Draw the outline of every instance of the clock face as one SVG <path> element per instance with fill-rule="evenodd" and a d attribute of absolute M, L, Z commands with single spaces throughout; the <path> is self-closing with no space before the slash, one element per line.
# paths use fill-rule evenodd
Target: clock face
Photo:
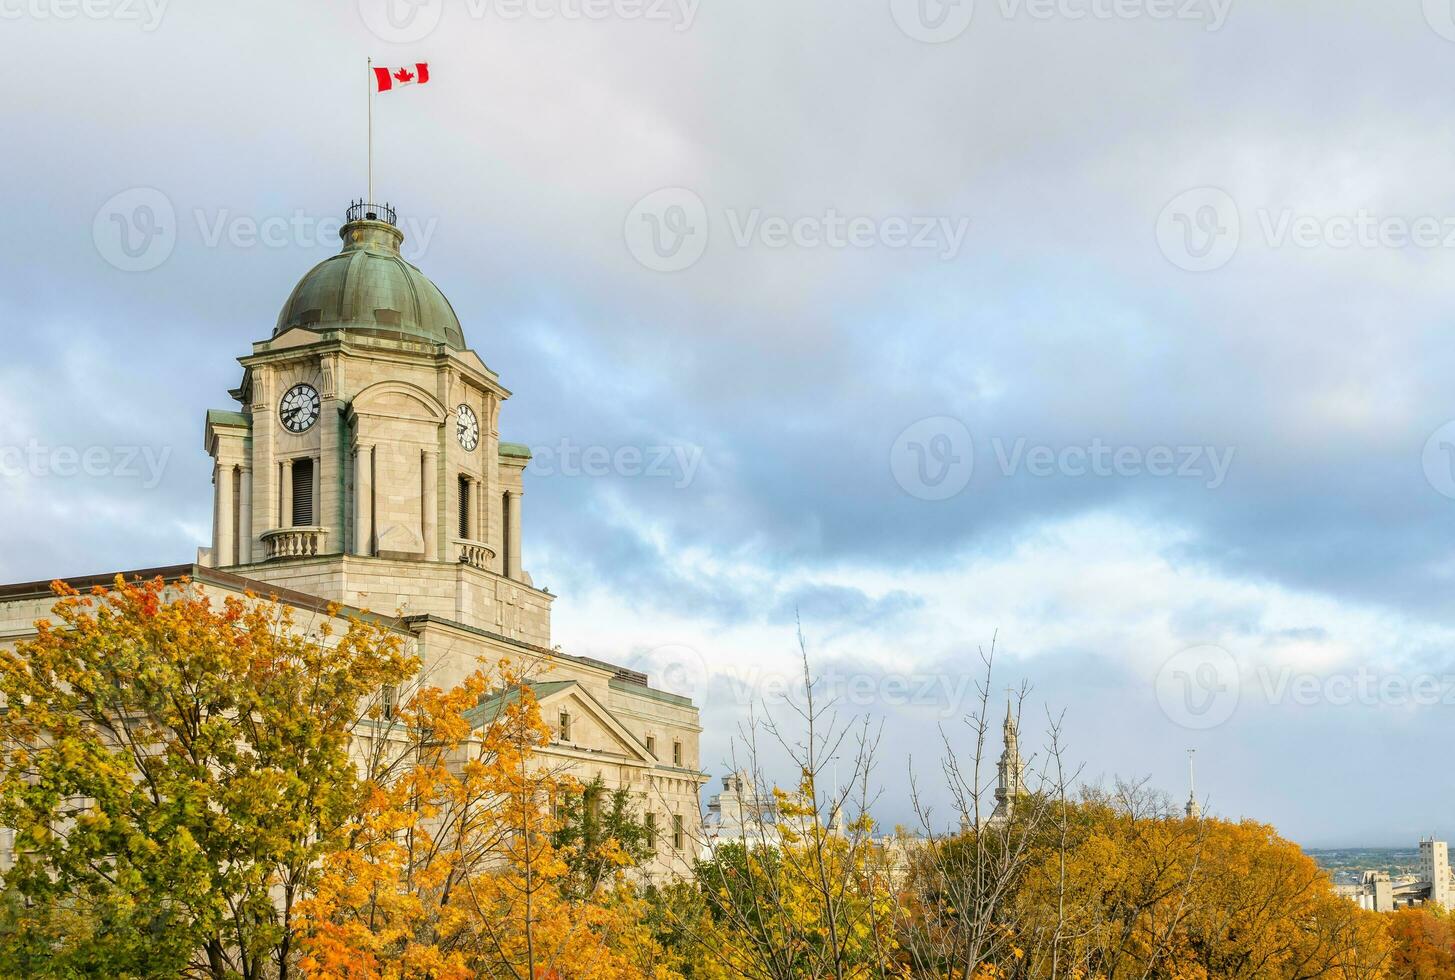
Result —
<path fill-rule="evenodd" d="M 280 403 L 280 423 L 290 432 L 301 433 L 310 429 L 319 417 L 321 404 L 319 394 L 310 384 L 298 384 L 289 389 Z"/>
<path fill-rule="evenodd" d="M 467 451 L 473 452 L 479 443 L 480 429 L 478 418 L 473 410 L 467 405 L 461 404 L 457 409 L 457 435 L 460 445 Z"/>

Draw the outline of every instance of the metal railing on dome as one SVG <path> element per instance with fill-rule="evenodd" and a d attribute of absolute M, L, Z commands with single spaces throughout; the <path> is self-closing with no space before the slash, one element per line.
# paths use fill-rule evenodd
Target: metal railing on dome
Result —
<path fill-rule="evenodd" d="M 379 204 L 360 200 L 351 202 L 346 213 L 346 221 L 351 222 L 365 220 L 373 220 L 386 222 L 397 227 L 396 212 L 389 204 Z"/>

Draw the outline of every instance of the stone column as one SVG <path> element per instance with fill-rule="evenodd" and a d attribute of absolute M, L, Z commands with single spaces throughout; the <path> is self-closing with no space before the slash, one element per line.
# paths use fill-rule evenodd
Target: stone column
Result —
<path fill-rule="evenodd" d="M 521 525 L 521 493 L 517 491 L 508 491 L 505 497 L 507 538 L 506 549 L 506 576 L 513 580 L 521 580 L 521 545 L 520 541 Z"/>
<path fill-rule="evenodd" d="M 424 541 L 424 557 L 428 560 L 439 560 L 439 536 L 438 463 L 439 455 L 437 451 L 425 450 L 422 453 L 422 534 Z"/>
<path fill-rule="evenodd" d="M 215 543 L 214 560 L 217 567 L 225 567 L 235 564 L 234 507 L 233 499 L 236 474 L 236 468 L 233 464 L 219 462 L 216 479 L 217 503 L 217 527 L 215 531 Z"/>
<path fill-rule="evenodd" d="M 238 539 L 239 545 L 239 553 L 236 557 L 237 564 L 248 564 L 252 562 L 252 470 L 245 466 L 239 471 L 239 478 L 241 482 L 238 519 L 239 529 Z"/>
<path fill-rule="evenodd" d="M 360 445 L 355 450 L 355 553 L 362 556 L 369 556 L 373 554 L 373 457 L 374 451 L 372 446 Z"/>
<path fill-rule="evenodd" d="M 251 468 L 253 475 L 252 497 L 253 507 L 250 524 L 253 552 L 260 557 L 265 553 L 261 535 L 280 526 L 277 513 L 278 495 L 275 443 L 277 435 L 276 409 L 272 399 L 271 369 L 260 365 L 255 372 L 251 402 L 252 436 Z"/>
<path fill-rule="evenodd" d="M 486 484 L 482 479 L 473 479 L 473 483 L 471 540 L 484 541 L 487 532 L 488 508 L 485 490 Z"/>
<path fill-rule="evenodd" d="M 338 354 L 324 356 L 320 361 L 321 381 L 321 416 L 318 424 L 320 452 L 315 464 L 314 525 L 329 529 L 323 541 L 323 553 L 343 553 L 347 551 L 345 527 L 347 519 L 344 485 L 345 451 L 341 444 L 341 418 L 339 392 L 341 388 L 344 359 Z"/>
<path fill-rule="evenodd" d="M 214 496 L 212 544 L 211 548 L 212 556 L 211 560 L 214 568 L 220 565 L 221 547 L 223 532 L 221 503 L 222 499 L 223 464 L 218 460 L 214 466 Z"/>
<path fill-rule="evenodd" d="M 293 495 L 292 480 L 292 460 L 287 459 L 279 461 L 279 528 L 286 528 L 293 526 L 292 499 Z"/>
<path fill-rule="evenodd" d="M 322 456 L 314 459 L 312 469 L 312 491 L 313 512 L 311 522 L 312 526 L 325 526 L 325 517 L 322 509 Z"/>

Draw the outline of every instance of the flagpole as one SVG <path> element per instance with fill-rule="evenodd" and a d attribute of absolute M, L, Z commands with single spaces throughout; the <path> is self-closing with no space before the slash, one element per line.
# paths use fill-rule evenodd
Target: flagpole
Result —
<path fill-rule="evenodd" d="M 373 132 L 372 115 L 373 79 L 372 60 L 371 56 L 368 60 L 368 68 L 366 73 L 368 109 L 368 178 L 367 182 L 368 196 L 365 204 L 372 205 L 373 199 L 372 143 Z"/>

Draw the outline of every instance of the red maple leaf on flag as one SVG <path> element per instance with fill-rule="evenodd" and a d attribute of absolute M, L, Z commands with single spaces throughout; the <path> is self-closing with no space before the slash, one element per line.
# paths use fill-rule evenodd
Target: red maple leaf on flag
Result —
<path fill-rule="evenodd" d="M 375 78 L 375 91 L 382 93 L 390 91 L 396 87 L 408 85 L 421 85 L 430 81 L 429 67 L 427 62 L 417 62 L 410 68 L 406 67 L 392 68 L 381 66 L 370 66 Z"/>

